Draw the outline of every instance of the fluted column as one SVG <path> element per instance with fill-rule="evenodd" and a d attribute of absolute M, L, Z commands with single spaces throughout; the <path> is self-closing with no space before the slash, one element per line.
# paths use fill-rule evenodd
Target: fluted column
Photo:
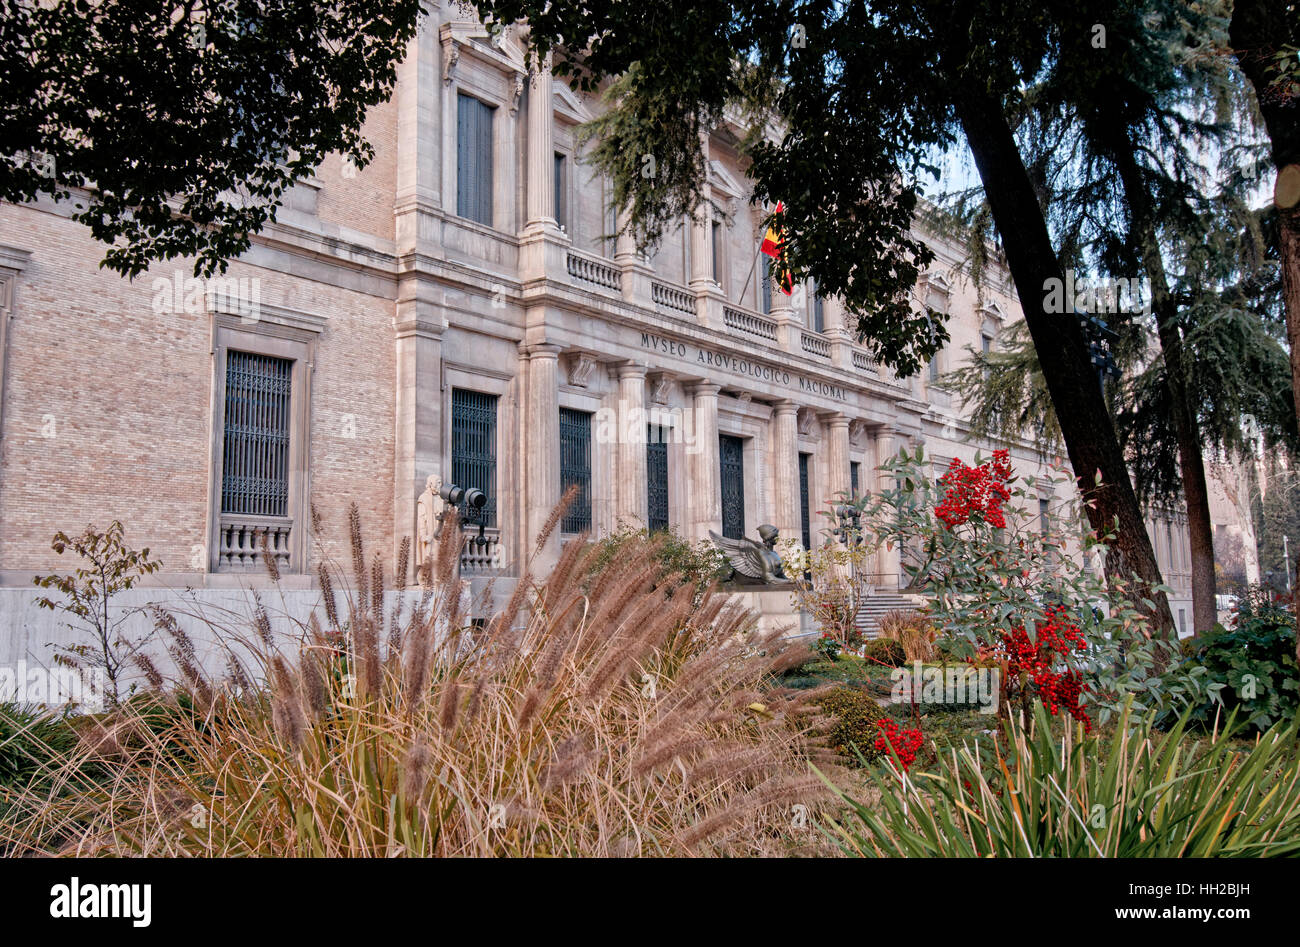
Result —
<path fill-rule="evenodd" d="M 829 504 L 836 505 L 844 502 L 844 497 L 850 492 L 851 486 L 849 446 L 849 419 L 843 414 L 835 413 L 824 416 L 823 421 L 827 432 L 826 463 L 827 467 L 826 478 L 827 497 Z"/>
<path fill-rule="evenodd" d="M 538 343 L 529 350 L 527 422 L 525 433 L 526 531 L 524 556 L 531 555 L 546 523 L 560 497 L 560 483 L 558 377 L 558 345 Z M 534 561 L 534 573 L 539 576 L 547 574 L 559 553 L 559 531 L 557 527 Z"/>
<path fill-rule="evenodd" d="M 532 76 L 528 93 L 527 202 L 527 229 L 558 229 L 554 205 L 554 113 L 553 108 L 551 62 L 548 56 Z"/>
<path fill-rule="evenodd" d="M 719 458 L 718 406 L 719 385 L 708 382 L 697 382 L 686 389 L 692 396 L 692 418 L 694 441 L 687 451 L 688 460 L 687 509 L 688 538 L 696 540 L 707 538 L 709 529 L 721 531 L 721 488 Z"/>
<path fill-rule="evenodd" d="M 774 524 L 779 528 L 782 540 L 801 541 L 802 514 L 800 507 L 799 461 L 798 456 L 798 405 L 791 401 L 777 401 L 773 411 L 772 452 L 771 463 L 774 500 Z"/>
<path fill-rule="evenodd" d="M 616 520 L 621 524 L 624 520 L 640 527 L 647 525 L 648 515 L 645 394 L 646 371 L 644 366 L 630 363 L 619 367 L 619 424 L 617 451 Z"/>

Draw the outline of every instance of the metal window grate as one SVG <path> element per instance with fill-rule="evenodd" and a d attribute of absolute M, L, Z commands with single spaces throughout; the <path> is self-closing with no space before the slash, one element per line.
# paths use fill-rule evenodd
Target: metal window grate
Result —
<path fill-rule="evenodd" d="M 288 498 L 292 371 L 292 360 L 231 350 L 227 352 L 222 481 L 222 513 L 264 516 L 288 516 Z"/>
<path fill-rule="evenodd" d="M 576 485 L 578 489 L 577 495 L 563 516 L 561 523 L 561 532 L 570 534 L 583 533 L 590 530 L 592 522 L 591 481 L 591 413 L 560 407 L 559 416 L 561 491 L 566 493 L 570 487 Z"/>
<path fill-rule="evenodd" d="M 669 528 L 668 448 L 665 427 L 647 424 L 647 483 L 648 505 L 648 527 L 651 532 Z"/>
<path fill-rule="evenodd" d="M 489 498 L 478 519 L 487 527 L 495 527 L 497 514 L 496 475 L 496 458 L 497 396 L 464 389 L 452 389 L 452 481 L 459 486 L 481 490 Z"/>
<path fill-rule="evenodd" d="M 722 533 L 725 537 L 739 539 L 744 537 L 745 525 L 745 510 L 743 449 L 744 443 L 743 438 L 727 435 L 719 435 L 720 454 Z"/>

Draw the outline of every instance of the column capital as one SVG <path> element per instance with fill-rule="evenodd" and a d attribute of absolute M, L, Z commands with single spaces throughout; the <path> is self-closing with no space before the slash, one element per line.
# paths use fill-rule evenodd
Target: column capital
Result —
<path fill-rule="evenodd" d="M 795 401 L 788 399 L 782 399 L 773 403 L 773 414 L 779 416 L 797 415 L 800 405 Z"/>
<path fill-rule="evenodd" d="M 846 430 L 850 421 L 849 417 L 840 411 L 822 412 L 819 418 L 828 426 L 834 428 L 844 427 Z"/>
<path fill-rule="evenodd" d="M 618 378 L 621 380 L 627 378 L 645 378 L 649 369 L 645 363 L 637 362 L 632 360 L 628 360 L 619 363 L 616 367 Z"/>
<path fill-rule="evenodd" d="M 526 347 L 526 352 L 529 358 L 557 359 L 563 347 L 555 343 L 534 343 Z"/>
<path fill-rule="evenodd" d="M 706 380 L 698 380 L 694 381 L 688 381 L 685 385 L 687 391 L 695 396 L 717 396 L 720 391 L 722 386 L 720 384 Z"/>

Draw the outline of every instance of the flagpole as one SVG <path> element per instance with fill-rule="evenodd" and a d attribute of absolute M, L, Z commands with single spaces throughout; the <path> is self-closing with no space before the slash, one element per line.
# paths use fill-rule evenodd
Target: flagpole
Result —
<path fill-rule="evenodd" d="M 759 238 L 751 262 L 751 267 L 741 288 L 740 298 L 736 302 L 737 305 L 743 305 L 743 298 L 756 267 L 757 259 L 761 254 L 762 243 L 765 238 L 766 230 L 764 236 Z"/>

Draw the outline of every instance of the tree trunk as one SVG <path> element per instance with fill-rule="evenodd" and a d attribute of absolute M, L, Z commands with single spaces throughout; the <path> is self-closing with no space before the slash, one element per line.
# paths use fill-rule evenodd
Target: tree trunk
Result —
<path fill-rule="evenodd" d="M 1151 599 L 1154 608 L 1144 608 L 1157 631 L 1166 637 L 1176 635 L 1167 597 L 1151 588 L 1163 583 L 1148 533 L 1081 328 L 1073 313 L 1047 313 L 1045 303 L 1047 281 L 1065 276 L 1050 241 L 1044 217 L 1000 103 L 986 95 L 970 95 L 957 104 L 957 113 L 977 165 L 1053 404 L 1076 477 L 1088 500 L 1087 513 L 1092 528 L 1100 533 L 1117 533 L 1105 563 L 1111 586 L 1134 575 L 1147 586 L 1137 596 Z"/>
<path fill-rule="evenodd" d="M 1152 310 L 1156 319 L 1172 409 L 1172 420 L 1178 452 L 1183 493 L 1188 515 L 1189 545 L 1191 555 L 1194 635 L 1211 630 L 1217 620 L 1213 535 L 1207 478 L 1195 414 L 1192 409 L 1185 371 L 1182 331 L 1178 323 L 1177 304 L 1171 293 L 1158 242 L 1153 207 L 1132 149 L 1116 148 L 1113 156 L 1123 182 L 1130 214 L 1131 237 L 1136 243 L 1151 284 Z"/>
<path fill-rule="evenodd" d="M 1300 201 L 1294 187 L 1282 187 L 1283 175 L 1292 183 L 1300 171 L 1300 96 L 1281 74 L 1279 54 L 1294 56 L 1296 47 L 1300 45 L 1300 19 L 1288 3 L 1275 0 L 1238 0 L 1234 4 L 1229 33 L 1234 52 L 1243 71 L 1255 90 L 1258 105 L 1271 141 L 1272 158 L 1278 171 L 1277 203 L 1283 294 L 1297 416 L 1300 421 Z M 1295 615 L 1300 623 L 1300 557 L 1298 557 L 1292 586 Z M 1300 662 L 1300 626 L 1298 622 L 1297 658 Z"/>

